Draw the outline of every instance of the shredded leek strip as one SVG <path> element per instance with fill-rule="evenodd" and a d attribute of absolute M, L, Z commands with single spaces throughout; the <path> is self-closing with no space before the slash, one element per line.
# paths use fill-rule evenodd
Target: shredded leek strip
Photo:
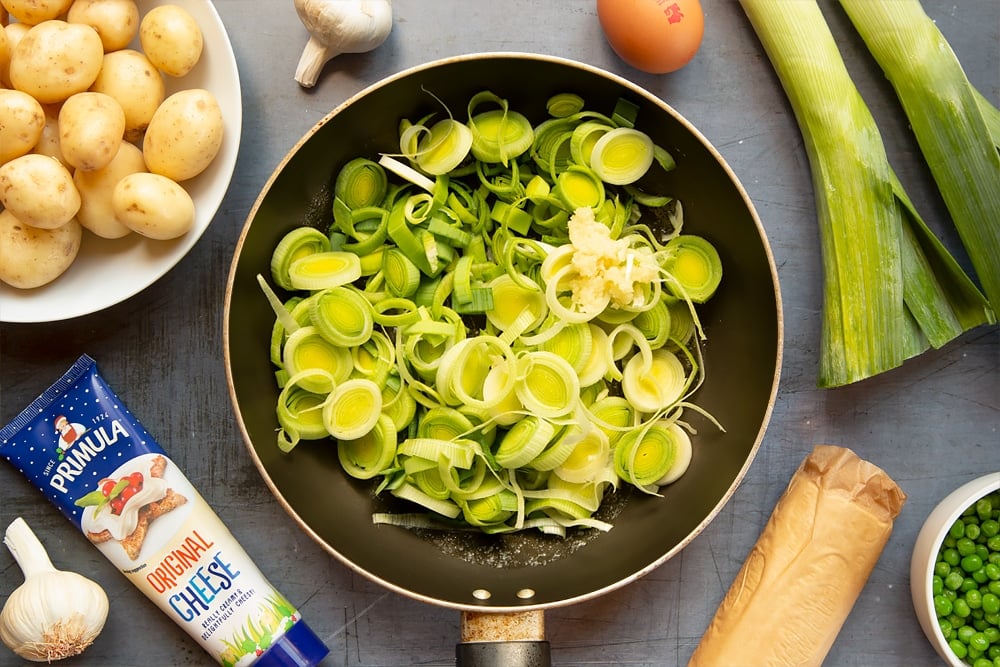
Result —
<path fill-rule="evenodd" d="M 436 513 L 448 518 L 455 519 L 461 515 L 461 508 L 456 504 L 448 500 L 440 500 L 432 497 L 422 491 L 414 485 L 409 483 L 404 483 L 391 492 L 394 496 L 420 505 Z"/>
<path fill-rule="evenodd" d="M 288 280 L 294 289 L 312 291 L 349 284 L 361 277 L 361 269 L 360 258 L 354 253 L 341 251 L 314 252 L 295 260 L 288 267 Z"/>
<path fill-rule="evenodd" d="M 346 238 L 339 246 L 339 250 L 352 252 L 363 258 L 367 256 L 378 252 L 382 247 L 387 237 L 388 210 L 380 207 L 366 207 L 352 211 L 348 218 L 338 225 Z"/>
<path fill-rule="evenodd" d="M 337 448 L 338 458 L 345 471 L 353 477 L 360 479 L 370 479 L 382 473 L 391 466 L 395 457 L 397 441 L 395 428 L 389 416 L 379 413 L 376 417 L 376 423 L 365 433 L 355 438 L 339 438 Z"/>
<path fill-rule="evenodd" d="M 638 421 L 635 408 L 623 397 L 610 395 L 596 401 L 587 408 L 590 421 L 596 426 L 608 437 L 610 442 L 614 444 L 622 433 L 635 427 Z"/>
<path fill-rule="evenodd" d="M 341 168 L 335 180 L 334 191 L 335 199 L 341 201 L 350 210 L 377 205 L 382 202 L 388 189 L 388 179 L 384 169 L 378 164 L 367 158 L 359 157 L 351 160 Z"/>
<path fill-rule="evenodd" d="M 276 315 L 276 320 L 281 326 L 285 333 L 292 333 L 301 326 L 286 306 L 269 286 L 264 278 L 261 274 L 257 274 L 257 280 L 268 301 Z M 293 307 L 298 301 L 290 302 Z"/>
<path fill-rule="evenodd" d="M 429 192 L 433 192 L 435 185 L 434 181 L 418 171 L 389 155 L 382 155 L 379 160 L 380 165 L 407 181 Z"/>

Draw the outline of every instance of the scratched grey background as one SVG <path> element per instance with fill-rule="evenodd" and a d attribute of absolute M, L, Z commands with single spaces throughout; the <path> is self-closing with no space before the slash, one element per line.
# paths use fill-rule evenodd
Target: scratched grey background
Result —
<path fill-rule="evenodd" d="M 620 73 L 657 94 L 694 122 L 730 163 L 758 208 L 777 262 L 784 304 L 786 343 L 780 390 L 769 430 L 745 481 L 715 521 L 680 555 L 637 583 L 589 602 L 548 610 L 545 619 L 556 665 L 684 665 L 791 475 L 815 443 L 846 445 L 887 470 L 910 495 L 894 533 L 829 656 L 827 665 L 905 667 L 939 664 L 912 615 L 907 574 L 910 550 L 924 517 L 947 492 L 984 471 L 1000 469 L 1000 336 L 996 327 L 983 328 L 880 377 L 845 389 L 819 391 L 815 387 L 821 284 L 819 247 L 808 167 L 796 126 L 775 78 L 736 0 L 703 0 L 707 26 L 701 51 L 686 68 L 668 76 L 645 75 L 624 65 L 604 43 L 592 0 L 396 0 L 394 30 L 386 44 L 370 54 L 342 56 L 329 65 L 317 88 L 306 93 L 291 78 L 306 35 L 289 0 L 215 0 L 240 65 L 244 107 L 243 139 L 234 180 L 216 220 L 188 257 L 162 280 L 127 302 L 94 315 L 52 325 L 2 325 L 0 335 L 0 419 L 5 423 L 64 371 L 81 352 L 90 353 L 131 408 L 160 439 L 278 588 L 294 601 L 332 650 L 324 665 L 452 665 L 460 614 L 390 593 L 350 571 L 302 534 L 269 493 L 245 453 L 229 404 L 222 355 L 221 325 L 224 289 L 234 246 L 252 203 L 273 168 L 298 139 L 338 103 L 387 74 L 439 57 L 488 50 L 530 51 L 575 58 Z M 65 665 L 212 665 L 200 648 L 132 588 L 15 470 L 0 464 L 0 526 L 23 515 L 42 537 L 56 563 L 87 573 L 105 586 L 113 602 L 107 627 L 94 646 Z M 892 162 L 929 222 L 953 251 L 965 261 L 889 90 L 835 3 L 821 0 L 856 81 L 881 124 Z M 995 103 L 1000 99 L 1000 4 L 997 0 L 925 1 L 925 6 L 954 46 L 974 83 Z M 0 601 L 20 583 L 20 573 L 7 551 L 0 549 Z M 0 665 L 18 664 L 11 653 L 0 650 Z"/>

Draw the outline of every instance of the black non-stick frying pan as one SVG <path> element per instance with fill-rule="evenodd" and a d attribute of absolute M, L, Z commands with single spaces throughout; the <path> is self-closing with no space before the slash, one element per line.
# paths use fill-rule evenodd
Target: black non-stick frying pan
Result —
<path fill-rule="evenodd" d="M 782 318 L 776 271 L 763 228 L 745 192 L 720 155 L 695 128 L 661 100 L 624 79 L 590 66 L 554 57 L 511 53 L 460 56 L 409 69 L 371 86 L 332 111 L 292 148 L 262 191 L 248 218 L 233 259 L 224 320 L 225 355 L 235 413 L 256 466 L 280 503 L 311 537 L 347 566 L 390 589 L 419 600 L 464 611 L 465 617 L 535 611 L 588 599 L 636 580 L 677 553 L 713 519 L 734 491 L 757 452 L 773 406 L 781 362 Z M 583 96 L 588 108 L 608 113 L 622 95 L 639 106 L 637 125 L 675 156 L 678 166 L 654 185 L 683 201 L 686 231 L 706 236 L 718 248 L 724 268 L 723 286 L 701 312 L 708 339 L 704 348 L 707 378 L 693 400 L 719 420 L 725 432 L 695 415 L 694 457 L 687 473 L 658 497 L 619 490 L 607 500 L 599 515 L 615 524 L 610 532 L 581 531 L 565 539 L 531 533 L 492 537 L 470 533 L 439 533 L 373 525 L 372 511 L 403 510 L 397 501 L 374 497 L 372 484 L 355 480 L 342 473 L 332 441 L 303 442 L 286 455 L 275 444 L 277 390 L 268 351 L 273 315 L 256 281 L 258 272 L 267 275 L 271 253 L 280 238 L 292 228 L 306 223 L 326 230 L 331 220 L 331 177 L 351 158 L 398 151 L 398 121 L 441 110 L 439 99 L 461 120 L 471 95 L 486 89 L 496 93 L 537 122 L 544 117 L 546 100 L 555 93 L 572 92 Z M 480 646 L 459 646 L 459 658 L 478 659 Z M 517 659 L 538 658 L 533 649 Z"/>

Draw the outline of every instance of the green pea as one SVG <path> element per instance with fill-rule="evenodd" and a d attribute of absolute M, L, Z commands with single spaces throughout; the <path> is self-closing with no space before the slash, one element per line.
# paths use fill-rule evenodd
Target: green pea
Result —
<path fill-rule="evenodd" d="M 974 628 L 968 625 L 964 625 L 956 630 L 957 637 L 964 645 L 969 645 L 972 637 L 976 632 Z"/>
<path fill-rule="evenodd" d="M 941 561 L 935 562 L 934 572 L 935 576 L 939 578 L 943 578 L 949 574 L 951 570 L 951 566 L 947 562 Z"/>
<path fill-rule="evenodd" d="M 967 601 L 963 598 L 957 598 L 953 603 L 953 612 L 957 615 L 964 619 L 969 617 L 972 611 Z"/>
<path fill-rule="evenodd" d="M 1000 659 L 1000 645 L 993 645 L 988 649 L 987 654 L 989 658 L 996 659 Z"/>
<path fill-rule="evenodd" d="M 944 549 L 941 554 L 941 560 L 952 567 L 958 566 L 962 557 L 954 547 Z"/>
<path fill-rule="evenodd" d="M 978 589 L 974 589 L 966 592 L 964 597 L 970 608 L 974 610 L 982 608 L 982 595 Z"/>
<path fill-rule="evenodd" d="M 992 581 L 996 581 L 1000 580 L 1000 565 L 991 562 L 986 564 L 984 568 L 985 573 L 988 579 Z"/>
<path fill-rule="evenodd" d="M 944 578 L 943 582 L 945 587 L 951 590 L 958 590 L 961 586 L 964 579 L 963 575 L 957 571 L 952 571 Z"/>
<path fill-rule="evenodd" d="M 975 553 L 975 544 L 970 538 L 963 537 L 956 540 L 955 548 L 956 548 L 961 556 L 967 556 Z"/>
<path fill-rule="evenodd" d="M 970 577 L 974 580 L 981 585 L 986 583 L 989 579 L 984 567 L 970 573 Z"/>
<path fill-rule="evenodd" d="M 981 653 L 986 651 L 989 646 L 989 642 L 982 632 L 976 632 L 970 637 L 969 644 L 970 649 L 978 651 Z"/>
<path fill-rule="evenodd" d="M 950 622 L 946 618 L 942 618 L 939 614 L 938 622 L 939 628 L 942 634 L 946 640 L 950 640 L 954 633 L 954 628 Z"/>
<path fill-rule="evenodd" d="M 987 585 L 989 592 L 993 593 L 1000 596 L 1000 581 L 990 581 Z"/>
<path fill-rule="evenodd" d="M 964 537 L 965 533 L 965 526 L 964 522 L 960 519 L 956 519 L 950 528 L 948 535 L 953 538 L 958 539 Z"/>
<path fill-rule="evenodd" d="M 979 555 L 973 554 L 964 556 L 961 562 L 962 569 L 970 573 L 975 571 L 983 567 L 983 560 Z"/>
<path fill-rule="evenodd" d="M 970 576 L 964 578 L 959 590 L 963 593 L 974 589 L 978 589 L 979 583 L 975 579 Z"/>
<path fill-rule="evenodd" d="M 994 662 L 991 660 L 983 657 L 979 657 L 972 663 L 972 667 L 994 667 Z"/>
<path fill-rule="evenodd" d="M 1000 613 L 1000 596 L 988 592 L 982 596 L 981 601 L 982 608 L 985 614 L 995 614 Z"/>
<path fill-rule="evenodd" d="M 953 611 L 953 602 L 943 595 L 937 595 L 933 597 L 936 615 L 939 617 L 945 617 L 951 615 Z"/>
<path fill-rule="evenodd" d="M 995 552 L 1000 551 L 1000 534 L 987 538 L 987 546 L 990 550 Z"/>
<path fill-rule="evenodd" d="M 979 556 L 984 562 L 988 562 L 990 557 L 991 553 L 987 546 L 983 544 L 977 544 L 976 547 L 975 554 Z"/>
<path fill-rule="evenodd" d="M 981 533 L 988 538 L 996 536 L 1000 533 L 1000 521 L 993 519 L 989 519 L 982 522 L 981 526 Z"/>
<path fill-rule="evenodd" d="M 976 540 L 980 537 L 981 529 L 979 525 L 974 523 L 971 523 L 965 526 L 965 536 L 970 539 Z"/>
<path fill-rule="evenodd" d="M 968 653 L 966 645 L 957 639 L 953 639 L 948 642 L 949 647 L 956 657 L 960 659 L 964 659 Z"/>
<path fill-rule="evenodd" d="M 984 630 L 984 634 L 991 644 L 997 644 L 1000 640 L 1000 628 L 995 626 L 991 626 Z"/>
<path fill-rule="evenodd" d="M 992 515 L 993 506 L 992 505 L 991 498 L 989 496 L 979 499 L 975 506 L 976 514 L 980 520 L 988 520 Z"/>

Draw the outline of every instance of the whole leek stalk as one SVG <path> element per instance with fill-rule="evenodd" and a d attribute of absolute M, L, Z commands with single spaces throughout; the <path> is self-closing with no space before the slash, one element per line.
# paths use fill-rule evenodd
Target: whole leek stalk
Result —
<path fill-rule="evenodd" d="M 981 293 L 918 215 L 891 167 L 876 123 L 851 78 L 816 0 L 739 0 L 779 78 L 798 122 L 811 168 L 823 255 L 824 277 L 823 321 L 818 386 L 835 387 L 862 380 L 896 367 L 931 346 L 939 347 L 969 329 L 993 320 L 993 315 Z"/>
<path fill-rule="evenodd" d="M 839 0 L 849 18 L 894 88 L 927 163 L 987 297 L 995 309 L 1000 309 L 1000 155 L 984 114 L 983 99 L 970 83 L 957 57 L 936 25 L 925 12 L 918 0 Z"/>

